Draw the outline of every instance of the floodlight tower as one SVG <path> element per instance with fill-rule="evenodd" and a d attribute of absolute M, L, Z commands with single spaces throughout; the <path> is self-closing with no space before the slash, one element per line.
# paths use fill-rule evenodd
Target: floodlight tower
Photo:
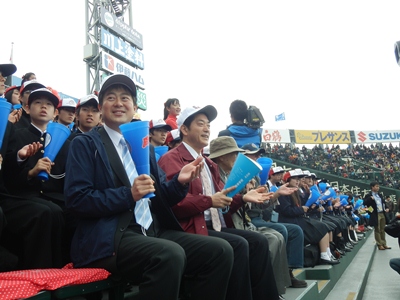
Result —
<path fill-rule="evenodd" d="M 125 16 L 128 16 L 128 23 L 132 25 L 132 16 L 130 0 L 85 0 L 85 25 L 86 43 L 84 47 L 84 55 L 83 59 L 86 63 L 86 89 L 88 94 L 93 93 L 95 90 L 99 92 L 102 72 L 101 71 L 101 57 L 100 53 L 101 37 L 101 20 L 100 9 L 103 7 L 123 21 Z"/>

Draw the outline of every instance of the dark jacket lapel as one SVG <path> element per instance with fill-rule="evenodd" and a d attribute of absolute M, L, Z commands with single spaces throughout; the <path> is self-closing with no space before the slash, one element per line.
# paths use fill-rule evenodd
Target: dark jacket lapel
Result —
<path fill-rule="evenodd" d="M 108 156 L 109 161 L 117 180 L 115 180 L 117 186 L 121 186 L 123 185 L 129 187 L 131 186 L 129 179 L 127 175 L 124 167 L 121 161 L 120 157 L 111 140 L 104 128 L 100 128 L 98 132 L 99 132 L 106 151 Z"/>

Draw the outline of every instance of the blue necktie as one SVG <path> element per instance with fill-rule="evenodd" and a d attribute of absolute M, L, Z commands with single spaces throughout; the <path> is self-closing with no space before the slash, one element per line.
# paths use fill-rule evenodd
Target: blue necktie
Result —
<path fill-rule="evenodd" d="M 152 222 L 152 218 L 148 203 L 149 199 L 147 198 L 143 198 L 136 202 L 134 211 L 136 222 L 139 224 L 145 229 L 147 230 Z M 134 180 L 138 175 L 133 161 L 130 154 L 128 147 L 124 138 L 122 137 L 120 141 L 122 148 L 122 162 L 128 176 L 131 185 L 133 184 Z"/>

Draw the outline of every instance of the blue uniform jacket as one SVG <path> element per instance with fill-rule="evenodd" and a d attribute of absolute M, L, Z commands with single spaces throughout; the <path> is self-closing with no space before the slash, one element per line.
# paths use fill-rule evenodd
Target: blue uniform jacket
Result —
<path fill-rule="evenodd" d="M 85 134 L 79 135 L 72 141 L 66 165 L 65 192 L 66 207 L 78 218 L 78 225 L 72 241 L 71 252 L 71 257 L 75 267 L 81 267 L 98 260 L 108 258 L 112 261 L 111 265 L 115 265 L 116 249 L 123 232 L 125 231 L 132 219 L 135 202 L 132 197 L 130 189 L 130 184 L 124 168 L 117 152 L 104 128 L 98 127 Z M 153 216 L 155 215 L 161 228 L 178 230 L 182 229 L 172 212 L 170 207 L 182 200 L 186 195 L 187 189 L 179 183 L 176 175 L 172 181 L 166 182 L 164 173 L 157 165 L 154 153 L 154 148 L 151 147 L 150 163 L 151 167 L 151 173 L 155 181 L 156 195 L 151 201 Z"/>

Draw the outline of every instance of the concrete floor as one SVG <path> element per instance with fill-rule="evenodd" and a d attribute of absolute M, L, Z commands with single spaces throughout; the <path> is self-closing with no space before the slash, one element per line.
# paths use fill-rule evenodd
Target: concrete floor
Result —
<path fill-rule="evenodd" d="M 400 257 L 400 252 L 398 243 L 396 239 L 386 235 L 387 245 L 393 248 L 389 250 L 375 251 L 374 258 L 370 271 L 368 279 L 364 293 L 363 300 L 373 300 L 380 299 L 384 300 L 389 299 L 400 299 L 400 275 L 389 266 L 389 260 L 392 258 Z"/>

